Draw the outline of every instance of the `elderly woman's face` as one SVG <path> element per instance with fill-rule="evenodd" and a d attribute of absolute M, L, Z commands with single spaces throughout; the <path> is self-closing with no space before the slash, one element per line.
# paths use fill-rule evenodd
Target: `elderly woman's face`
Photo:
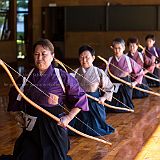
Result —
<path fill-rule="evenodd" d="M 133 54 L 137 52 L 138 46 L 136 43 L 129 43 L 129 48 L 128 46 L 130 53 L 132 53 Z"/>
<path fill-rule="evenodd" d="M 125 46 L 120 43 L 116 43 L 116 45 L 115 43 L 113 47 L 114 55 L 118 57 L 122 56 L 125 49 Z"/>
<path fill-rule="evenodd" d="M 44 73 L 48 68 L 51 64 L 51 63 L 53 60 L 54 56 L 49 49 L 50 48 L 45 48 L 41 45 L 37 45 L 34 52 L 34 59 L 36 67 L 38 68 L 41 73 Z"/>
<path fill-rule="evenodd" d="M 83 68 L 87 68 L 91 67 L 95 58 L 95 56 L 91 56 L 93 55 L 89 52 L 91 51 L 85 51 L 81 53 L 79 57 L 79 59 L 80 63 Z"/>

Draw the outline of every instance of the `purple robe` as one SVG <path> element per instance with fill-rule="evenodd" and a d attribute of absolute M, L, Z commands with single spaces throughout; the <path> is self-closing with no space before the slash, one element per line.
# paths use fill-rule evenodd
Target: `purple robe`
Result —
<path fill-rule="evenodd" d="M 133 60 L 134 59 L 129 58 L 131 66 L 131 68 L 130 68 L 126 59 L 126 55 L 122 55 L 119 60 L 118 62 L 115 56 L 113 56 L 113 57 L 111 61 L 110 60 L 109 68 L 112 74 L 120 78 L 125 77 L 126 77 L 125 71 L 126 72 L 130 74 L 132 74 L 132 77 L 133 75 L 135 79 L 133 80 L 136 81 L 140 84 L 141 84 L 143 77 L 143 72 L 142 67 Z M 117 67 L 119 68 L 116 68 Z"/>
<path fill-rule="evenodd" d="M 141 54 L 143 53 L 136 51 L 138 52 L 134 53 L 134 55 L 129 52 L 127 55 L 134 60 L 140 65 L 144 68 L 142 69 L 146 69 L 152 73 L 154 69 L 154 63 L 152 63 L 152 60 L 144 54 Z M 132 96 L 132 98 L 140 98 L 147 97 L 148 95 L 148 93 L 142 92 L 136 89 L 133 89 Z M 140 84 L 136 85 L 140 88 L 147 90 L 149 90 L 149 88 L 146 80 L 145 77 L 143 77 L 142 84 Z"/>
<path fill-rule="evenodd" d="M 160 48 L 154 47 L 154 46 L 150 48 L 146 48 L 145 52 L 147 56 L 151 57 L 153 63 L 157 64 L 160 63 Z M 148 72 L 148 75 L 155 78 L 160 79 L 160 69 L 155 67 L 154 65 L 154 69 L 153 74 L 149 74 Z M 153 87 L 157 87 L 160 86 L 160 82 L 152 81 L 154 80 L 147 79 L 147 81 L 149 85 L 149 86 Z"/>
<path fill-rule="evenodd" d="M 47 160 L 67 160 L 71 159 L 66 155 L 70 147 L 67 130 L 60 126 L 51 118 L 24 101 L 22 101 L 24 104 L 24 112 L 31 116 L 27 120 L 28 124 L 32 121 L 32 117 L 36 118 L 36 121 L 31 129 L 32 130 L 27 130 L 28 126 L 27 124 L 26 128 L 25 128 L 20 136 L 16 141 L 13 153 L 14 159 L 19 160 L 25 160 L 29 159 L 40 160 L 40 159 Z M 51 65 L 46 72 L 41 76 L 39 73 L 38 69 L 35 69 L 29 78 L 30 83 L 31 82 L 43 91 L 45 93 L 42 93 L 34 86 L 27 82 L 24 89 L 24 93 L 33 101 L 48 111 L 52 114 L 60 118 L 65 114 L 64 109 L 59 105 L 68 104 L 70 108 L 76 107 L 80 108 L 84 111 L 88 111 L 88 101 L 84 91 L 79 85 L 78 81 L 73 77 L 67 73 L 59 69 L 63 83 L 65 87 L 65 94 L 55 72 L 54 68 Z M 48 98 L 49 93 L 55 94 L 55 95 L 59 96 L 59 101 L 57 105 L 53 105 L 49 104 L 49 96 Z"/>
<path fill-rule="evenodd" d="M 65 94 L 58 79 L 55 73 L 55 71 L 53 67 L 51 65 L 46 72 L 41 76 L 40 75 L 38 69 L 35 69 L 29 78 L 29 81 L 35 85 L 36 87 L 35 87 L 30 84 L 28 83 L 26 84 L 24 92 L 30 99 L 39 105 L 45 108 L 46 107 L 54 107 L 54 105 L 48 103 L 49 96 L 49 92 L 50 93 L 57 95 L 59 97 L 58 102 L 58 104 L 62 105 L 66 103 L 70 105 L 69 107 L 74 108 L 72 107 L 77 107 L 85 111 L 88 111 L 88 102 L 84 91 L 79 85 L 78 81 L 69 74 L 61 70 L 60 71 L 60 75 L 61 75 L 65 88 L 66 92 Z M 14 109 L 13 110 L 17 110 L 14 108 L 17 106 L 13 106 Z M 41 89 L 44 93 L 43 93 L 40 91 Z M 12 96 L 12 93 L 10 93 L 10 96 Z M 10 104 L 13 104 L 13 102 L 10 102 Z M 10 106 L 10 109 L 8 110 L 12 110 Z M 37 86 L 40 90 L 37 89 Z"/>
<path fill-rule="evenodd" d="M 144 51 L 146 51 L 146 55 L 151 58 L 153 56 L 159 58 L 160 56 L 160 49 L 156 47 L 147 48 L 146 46 L 146 50 Z"/>
<path fill-rule="evenodd" d="M 127 55 L 134 60 L 142 67 L 146 69 L 150 72 L 153 73 L 154 68 L 154 64 L 151 59 L 151 57 L 150 59 L 147 55 L 143 54 L 142 53 L 137 51 L 136 54 L 135 52 L 133 56 L 130 52 L 127 54 Z"/>

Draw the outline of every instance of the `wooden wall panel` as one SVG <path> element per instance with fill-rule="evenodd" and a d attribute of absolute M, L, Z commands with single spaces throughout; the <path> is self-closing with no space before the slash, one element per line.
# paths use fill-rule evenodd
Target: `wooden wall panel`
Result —
<path fill-rule="evenodd" d="M 150 33 L 155 34 L 156 38 L 156 43 L 159 47 L 160 45 L 160 40 L 159 42 L 160 36 L 160 32 L 142 31 L 137 31 L 133 32 L 129 31 L 124 31 L 126 32 L 69 32 L 65 34 L 65 58 L 78 58 L 78 48 L 83 44 L 88 44 L 92 46 L 96 51 L 96 55 L 101 55 L 105 57 L 108 57 L 112 55 L 112 51 L 110 48 L 111 43 L 114 38 L 120 37 L 124 38 L 125 42 L 129 37 L 137 36 L 138 37 L 141 44 L 144 45 L 145 45 L 145 36 Z"/>
<path fill-rule="evenodd" d="M 33 25 L 32 23 L 33 28 L 32 26 L 33 32 L 33 42 L 34 42 L 41 37 L 41 6 L 42 6 L 39 0 L 35 0 L 33 1 L 32 2 L 32 6 L 33 14 L 32 12 L 33 18 Z"/>
<path fill-rule="evenodd" d="M 16 42 L 14 41 L 0 41 L 0 58 L 3 60 L 8 63 L 15 62 L 16 60 Z"/>
<path fill-rule="evenodd" d="M 9 20 L 9 25 L 11 32 L 9 39 L 10 40 L 0 40 L 0 58 L 6 62 L 8 63 L 15 62 L 16 60 L 17 51 L 16 50 L 16 2 L 17 1 L 13 0 L 11 2 L 11 9 L 9 15 L 10 15 Z"/>
<path fill-rule="evenodd" d="M 133 36 L 138 36 L 138 37 L 143 45 L 144 43 L 144 37 L 149 33 L 155 33 L 158 40 L 160 38 L 160 34 L 159 32 L 143 31 L 134 31 L 136 32 L 130 31 L 122 31 L 114 32 L 110 31 L 110 32 L 70 32 L 65 33 L 65 58 L 78 58 L 77 51 L 79 47 L 79 46 L 85 43 L 92 45 L 95 49 L 98 55 L 106 56 L 106 57 L 110 56 L 112 52 L 109 47 L 112 40 L 116 37 L 122 37 L 126 40 L 128 37 Z M 107 1 L 103 0 L 52 0 L 41 0 L 41 6 L 40 5 L 36 6 L 36 2 L 34 2 L 34 4 L 33 9 L 35 13 L 33 21 L 33 26 L 34 32 L 33 30 L 34 37 L 34 41 L 39 35 L 41 26 L 40 15 L 41 7 L 44 7 L 49 6 L 49 4 L 55 4 L 58 6 L 67 6 L 88 5 L 106 5 Z M 160 1 L 158 0 L 145 0 L 141 1 L 137 0 L 112 0 L 110 5 L 160 5 Z M 38 3 L 38 0 L 34 0 L 37 1 Z"/>
<path fill-rule="evenodd" d="M 81 5 L 107 5 L 105 4 L 109 1 L 106 0 L 44 0 L 46 1 L 42 0 L 40 1 L 42 1 L 42 5 L 44 6 L 48 6 L 49 3 L 55 3 L 59 6 L 66 6 Z M 113 0 L 108 2 L 110 2 L 111 5 L 118 5 L 116 4 L 123 5 L 145 5 L 146 3 L 146 5 L 150 4 L 148 5 L 160 4 L 160 1 L 158 0 L 142 0 L 144 1 L 136 0 Z"/>

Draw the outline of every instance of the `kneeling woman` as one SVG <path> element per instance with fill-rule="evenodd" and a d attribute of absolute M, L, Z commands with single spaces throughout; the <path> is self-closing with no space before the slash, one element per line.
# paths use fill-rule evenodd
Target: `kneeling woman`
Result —
<path fill-rule="evenodd" d="M 54 57 L 54 46 L 49 40 L 45 39 L 40 39 L 35 43 L 34 48 L 34 56 L 35 66 L 33 71 L 29 73 L 28 79 L 33 85 L 27 82 L 25 85 L 26 80 L 23 82 L 24 92 L 30 99 L 49 112 L 54 115 L 60 118 L 61 120 L 58 124 L 52 119 L 33 107 L 23 99 L 20 101 L 19 95 L 15 96 L 17 93 L 14 88 L 10 91 L 8 111 L 15 111 L 20 110 L 16 104 L 22 103 L 20 104 L 23 106 L 22 110 L 25 116 L 25 125 L 22 133 L 17 140 L 15 145 L 13 154 L 14 160 L 71 160 L 71 158 L 67 155 L 69 148 L 69 141 L 67 132 L 64 128 L 71 120 L 81 109 L 87 111 L 88 109 L 88 101 L 84 91 L 79 85 L 76 79 L 67 73 L 52 66 L 52 62 Z M 64 113 L 63 105 L 65 105 L 66 101 L 73 105 L 71 111 L 67 114 Z M 64 92 L 59 79 L 59 75 L 61 76 L 65 85 L 66 90 L 65 94 Z M 39 88 L 41 91 L 40 93 Z M 19 101 L 19 103 L 16 102 Z"/>
<path fill-rule="evenodd" d="M 100 136 L 108 134 L 110 134 L 115 131 L 114 130 L 110 125 L 106 124 L 106 116 L 105 107 L 102 105 L 106 99 L 107 100 L 109 101 L 112 99 L 113 89 L 113 85 L 108 77 L 104 72 L 104 71 L 92 65 L 95 58 L 95 53 L 94 49 L 87 45 L 84 45 L 79 48 L 79 59 L 81 66 L 76 71 L 75 77 L 78 81 L 80 85 L 86 92 L 86 93 L 99 99 L 99 103 L 89 98 L 88 99 L 89 108 L 89 112 L 82 112 L 78 114 L 78 118 L 81 120 L 74 119 L 71 121 L 71 125 L 75 128 L 80 129 L 81 131 L 90 135 L 96 136 Z M 103 94 L 98 88 L 102 88 L 104 90 Z M 69 132 L 70 135 L 74 133 Z"/>
<path fill-rule="evenodd" d="M 143 53 L 139 52 L 138 51 L 138 47 L 139 43 L 138 38 L 133 37 L 128 39 L 127 44 L 129 51 L 127 54 L 127 55 L 138 63 L 143 69 L 144 75 L 148 73 L 152 73 L 154 69 L 154 64 L 151 59 L 152 58 L 150 58 Z M 140 98 L 147 97 L 148 95 L 148 93 L 140 91 L 136 89 L 133 89 L 133 93 L 132 98 Z M 149 87 L 145 77 L 143 77 L 142 84 L 136 85 L 139 87 L 146 90 L 149 90 Z"/>
<path fill-rule="evenodd" d="M 134 109 L 134 105 L 132 101 L 132 88 L 124 83 L 121 83 L 120 80 L 125 80 L 126 82 L 130 82 L 133 87 L 137 85 L 142 83 L 143 75 L 143 71 L 140 65 L 135 62 L 135 61 L 123 53 L 125 49 L 125 43 L 123 39 L 121 38 L 117 38 L 113 40 L 112 45 L 114 56 L 110 57 L 109 60 L 109 65 L 106 70 L 106 72 L 110 71 L 111 79 L 111 81 L 115 84 L 116 88 L 114 94 L 113 93 L 114 98 L 111 102 L 110 104 L 114 106 L 121 107 L 119 106 L 127 108 Z M 134 81 L 131 81 L 131 76 L 128 75 L 132 75 L 132 78 L 134 75 Z"/>

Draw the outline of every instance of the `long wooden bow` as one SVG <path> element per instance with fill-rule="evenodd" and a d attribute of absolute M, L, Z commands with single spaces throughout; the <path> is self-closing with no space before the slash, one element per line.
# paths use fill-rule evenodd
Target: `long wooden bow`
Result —
<path fill-rule="evenodd" d="M 135 110 L 126 108 L 117 107 L 107 104 L 108 103 L 103 103 L 103 105 L 109 108 L 110 108 L 118 110 L 123 110 L 131 112 L 135 112 L 133 111 Z M 90 98 L 98 102 L 99 100 L 99 99 L 90 95 L 86 94 L 88 98 Z"/>
<path fill-rule="evenodd" d="M 55 58 L 54 57 L 55 62 L 56 62 L 62 66 L 66 72 L 68 72 L 66 68 L 61 61 Z"/>
<path fill-rule="evenodd" d="M 152 77 L 151 77 L 147 75 L 143 75 L 147 78 L 158 82 L 160 82 L 160 79 L 159 79 Z M 154 74 L 153 73 L 153 75 L 154 75 Z"/>
<path fill-rule="evenodd" d="M 106 103 L 103 103 L 103 105 L 109 108 L 111 108 L 117 110 L 122 110 L 130 112 L 134 112 L 134 110 L 132 109 L 119 107 L 113 106 Z M 64 68 L 66 72 L 68 72 L 66 68 L 62 62 L 55 58 L 55 61 L 59 64 Z M 86 94 L 87 97 L 92 99 L 98 102 L 99 102 L 99 99 L 88 94 Z M 83 75 L 78 74 L 81 76 Z"/>
<path fill-rule="evenodd" d="M 147 78 L 158 82 L 160 82 L 159 76 L 158 78 L 155 74 L 148 72 L 154 76 L 156 76 L 156 78 L 148 76 L 149 75 L 143 75 Z M 141 45 L 139 43 L 138 48 L 139 46 L 142 50 L 146 49 Z M 147 49 L 146 51 L 151 55 L 152 55 Z M 160 69 L 159 67 L 158 69 Z M 156 66 L 156 68 L 157 68 L 157 67 Z M 144 67 L 144 69 L 145 69 L 145 68 Z"/>
<path fill-rule="evenodd" d="M 149 73 L 151 74 L 156 77 L 156 78 L 148 76 L 149 75 L 144 75 L 144 77 L 145 77 L 152 80 L 159 82 L 160 82 L 160 79 L 154 74 L 150 72 Z M 144 49 L 144 47 L 139 44 L 138 46 L 142 49 Z M 151 54 L 148 50 L 147 52 Z M 142 68 L 146 70 L 146 68 L 143 68 L 142 66 Z M 112 45 L 111 48 L 112 49 L 113 49 Z M 116 68 L 118 68 L 117 66 Z M 158 69 L 160 69 L 159 67 Z"/>
<path fill-rule="evenodd" d="M 153 56 L 157 59 L 160 60 L 160 58 L 155 55 L 155 56 L 148 50 L 146 48 L 139 44 L 138 47 L 139 47 L 143 50 L 144 50 L 148 53 Z M 158 69 L 160 69 L 159 67 Z"/>
<path fill-rule="evenodd" d="M 148 90 L 143 89 L 136 86 L 133 87 L 131 84 L 132 83 L 127 82 L 124 80 L 115 76 L 110 72 L 109 68 L 108 66 L 108 71 L 111 76 L 115 79 L 116 79 L 121 82 L 126 84 L 131 87 L 143 92 L 144 92 L 158 96 L 160 96 L 160 94 L 158 93 L 153 92 Z M 109 65 L 108 61 L 100 56 L 97 57 L 99 58 L 105 62 L 107 66 Z"/>
<path fill-rule="evenodd" d="M 0 58 L 0 64 L 4 69 L 7 73 L 13 84 L 20 95 L 29 103 L 34 107 L 50 117 L 51 118 L 58 122 L 60 122 L 60 119 L 49 112 L 41 107 L 31 100 L 20 90 L 15 81 L 12 75 L 5 64 L 4 63 Z M 105 144 L 112 145 L 112 143 L 105 141 L 105 140 L 94 137 L 81 132 L 75 129 L 69 125 L 66 126 L 66 127 L 77 134 L 83 136 L 83 137 L 98 141 L 99 142 L 101 142 Z"/>

